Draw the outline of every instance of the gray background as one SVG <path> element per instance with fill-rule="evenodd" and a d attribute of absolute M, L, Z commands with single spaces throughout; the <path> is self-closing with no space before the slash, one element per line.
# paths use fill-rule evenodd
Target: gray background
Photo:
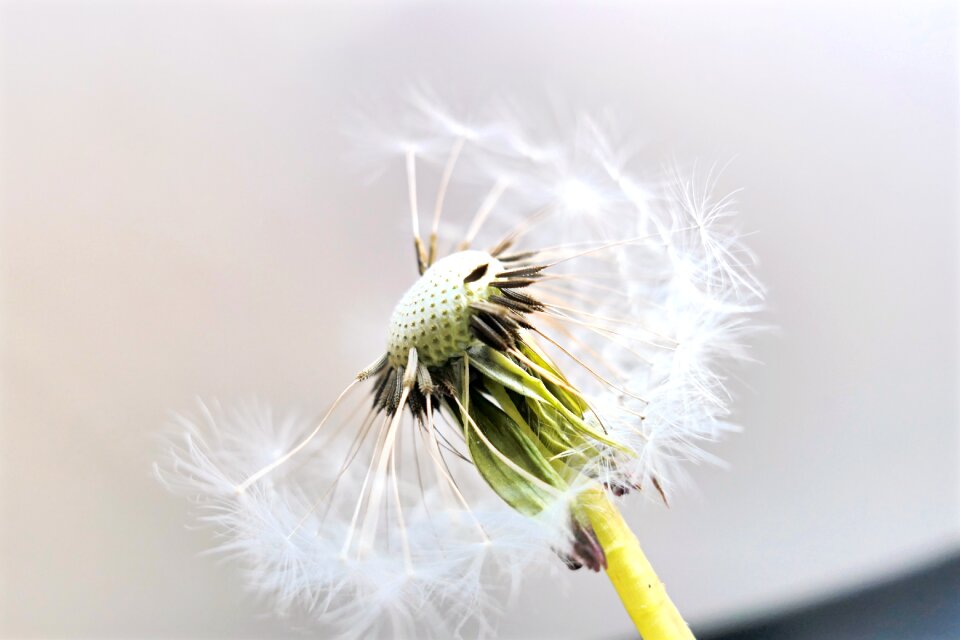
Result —
<path fill-rule="evenodd" d="M 197 555 L 211 537 L 185 528 L 187 506 L 163 492 L 150 476 L 155 434 L 169 410 L 187 408 L 195 395 L 233 400 L 256 395 L 281 407 L 321 408 L 380 345 L 391 306 L 414 277 L 399 171 L 371 185 L 354 163 L 342 129 L 360 102 L 388 107 L 411 81 L 468 99 L 493 94 L 536 101 L 548 94 L 588 109 L 612 106 L 639 141 L 652 169 L 669 160 L 730 163 L 719 188 L 744 188 L 737 201 L 770 291 L 769 320 L 781 329 L 757 341 L 758 366 L 742 370 L 737 417 L 748 430 L 713 449 L 731 468 L 693 468 L 696 485 L 668 509 L 639 502 L 630 516 L 652 560 L 689 620 L 706 625 L 744 619 L 895 573 L 960 546 L 957 336 L 957 13 L 952 3 L 750 2 L 445 4 L 170 3 L 5 3 L 0 10 L 0 162 L 0 633 L 8 637 L 278 637 L 287 632 L 243 596 L 234 568 Z M 503 638 L 601 638 L 629 632 L 630 624 L 602 574 L 535 574 L 502 623 Z"/>

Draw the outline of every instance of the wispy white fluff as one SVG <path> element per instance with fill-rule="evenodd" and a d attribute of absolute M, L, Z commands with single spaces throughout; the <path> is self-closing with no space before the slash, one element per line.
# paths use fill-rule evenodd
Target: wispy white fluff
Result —
<path fill-rule="evenodd" d="M 552 307 L 534 320 L 561 348 L 542 344 L 588 399 L 612 437 L 635 454 L 608 449 L 591 472 L 612 483 L 637 485 L 649 496 L 670 491 L 685 461 L 713 460 L 708 445 L 732 428 L 725 369 L 731 361 L 749 358 L 745 343 L 764 292 L 752 273 L 754 258 L 742 243 L 734 222 L 733 198 L 713 196 L 715 172 L 649 171 L 649 162 L 603 119 L 561 116 L 562 110 L 528 112 L 497 103 L 464 115 L 420 93 L 402 114 L 388 116 L 383 135 L 369 144 L 380 165 L 400 170 L 412 159 L 420 174 L 436 181 L 450 164 L 451 148 L 459 152 L 440 228 L 442 254 L 476 233 L 475 247 L 489 247 L 510 230 L 527 224 L 516 249 L 536 249 L 558 262 L 531 292 Z M 504 596 L 517 586 L 521 574 L 567 543 L 570 495 L 558 496 L 555 507 L 536 520 L 519 516 L 491 494 L 468 465 L 445 449 L 443 465 L 410 420 L 400 426 L 402 451 L 390 478 L 367 477 L 381 423 L 342 417 L 285 464 L 241 493 L 237 489 L 246 478 L 292 449 L 314 425 L 272 414 L 261 406 L 232 410 L 200 404 L 190 415 L 178 417 L 158 474 L 170 488 L 195 500 L 200 518 L 218 531 L 221 551 L 236 557 L 245 569 L 248 586 L 298 622 L 316 621 L 346 637 L 472 637 L 490 635 Z M 382 481 L 383 513 L 366 534 L 355 510 L 360 495 Z M 449 442 L 436 443 L 464 453 L 452 428 L 445 429 Z M 419 195 L 428 214 L 432 205 L 428 194 Z M 368 143 L 374 129 L 368 120 L 363 126 Z"/>
<path fill-rule="evenodd" d="M 176 417 L 164 456 L 156 466 L 157 475 L 171 490 L 193 498 L 198 519 L 218 532 L 218 551 L 237 559 L 243 568 L 249 589 L 271 601 L 278 614 L 290 616 L 297 625 L 318 621 L 343 637 L 482 637 L 490 634 L 504 598 L 514 591 L 525 568 L 542 561 L 553 543 L 564 538 L 562 521 L 530 520 L 502 507 L 478 485 L 471 513 L 452 507 L 435 488 L 403 487 L 407 494 L 416 496 L 416 505 L 403 513 L 413 562 L 408 568 L 402 555 L 395 516 L 383 530 L 374 549 L 362 555 L 343 549 L 358 491 L 363 481 L 362 464 L 352 465 L 339 481 L 332 499 L 324 498 L 346 453 L 339 439 L 310 445 L 297 464 L 286 465 L 243 493 L 236 491 L 240 482 L 295 444 L 313 425 L 307 421 L 275 416 L 264 407 L 253 405 L 234 410 L 200 402 L 190 414 Z"/>

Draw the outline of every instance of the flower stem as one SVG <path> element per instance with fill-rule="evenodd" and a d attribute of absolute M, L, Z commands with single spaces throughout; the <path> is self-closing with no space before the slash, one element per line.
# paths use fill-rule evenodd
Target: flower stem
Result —
<path fill-rule="evenodd" d="M 609 499 L 601 487 L 593 487 L 581 492 L 579 501 L 592 526 L 605 553 L 607 562 L 607 573 L 643 640 L 693 640 L 694 636 L 676 608 L 643 552 L 637 539 L 614 504 Z"/>

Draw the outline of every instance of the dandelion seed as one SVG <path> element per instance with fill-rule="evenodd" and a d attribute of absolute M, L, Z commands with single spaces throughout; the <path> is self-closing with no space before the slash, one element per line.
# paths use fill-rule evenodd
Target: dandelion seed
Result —
<path fill-rule="evenodd" d="M 730 225 L 730 199 L 711 200 L 694 179 L 673 179 L 665 189 L 629 177 L 627 160 L 593 120 L 573 129 L 575 139 L 533 140 L 518 122 L 497 118 L 466 125 L 429 101 L 419 100 L 414 134 L 405 132 L 397 164 L 406 170 L 408 203 L 418 275 L 387 322 L 382 353 L 350 382 L 316 425 L 274 418 L 262 409 L 231 410 L 200 405 L 197 419 L 181 418 L 158 474 L 172 489 L 195 498 L 204 520 L 224 536 L 220 549 L 242 563 L 250 589 L 270 598 L 279 613 L 306 617 L 349 638 L 385 633 L 406 637 L 492 636 L 501 602 L 528 566 L 552 562 L 608 573 L 638 629 L 647 639 L 692 637 L 612 501 L 635 492 L 666 502 L 680 475 L 679 462 L 712 459 L 702 447 L 734 427 L 727 422 L 729 398 L 720 365 L 744 357 L 749 315 L 759 308 L 762 289 L 750 271 L 753 260 Z M 486 193 L 467 213 L 444 213 L 460 171 L 486 186 Z M 418 188 L 418 174 L 435 173 L 440 187 L 433 200 Z M 590 178 L 571 177 L 570 169 L 587 163 Z M 448 238 L 441 230 L 457 227 L 460 236 Z M 444 228 L 441 217 L 452 215 L 455 223 Z"/>

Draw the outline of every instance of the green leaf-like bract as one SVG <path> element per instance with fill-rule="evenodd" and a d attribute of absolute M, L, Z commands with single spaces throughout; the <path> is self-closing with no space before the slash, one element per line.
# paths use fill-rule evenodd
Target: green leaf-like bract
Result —
<path fill-rule="evenodd" d="M 566 491 L 572 481 L 597 454 L 596 443 L 603 443 L 616 447 L 601 431 L 582 396 L 570 385 L 546 355 L 526 343 L 521 343 L 518 348 L 523 357 L 518 359 L 485 346 L 473 347 L 468 355 L 469 370 L 461 381 L 460 410 L 451 409 L 450 414 L 460 422 L 471 457 L 477 469 L 494 491 L 517 511 L 531 516 L 540 513 L 557 495 Z"/>

